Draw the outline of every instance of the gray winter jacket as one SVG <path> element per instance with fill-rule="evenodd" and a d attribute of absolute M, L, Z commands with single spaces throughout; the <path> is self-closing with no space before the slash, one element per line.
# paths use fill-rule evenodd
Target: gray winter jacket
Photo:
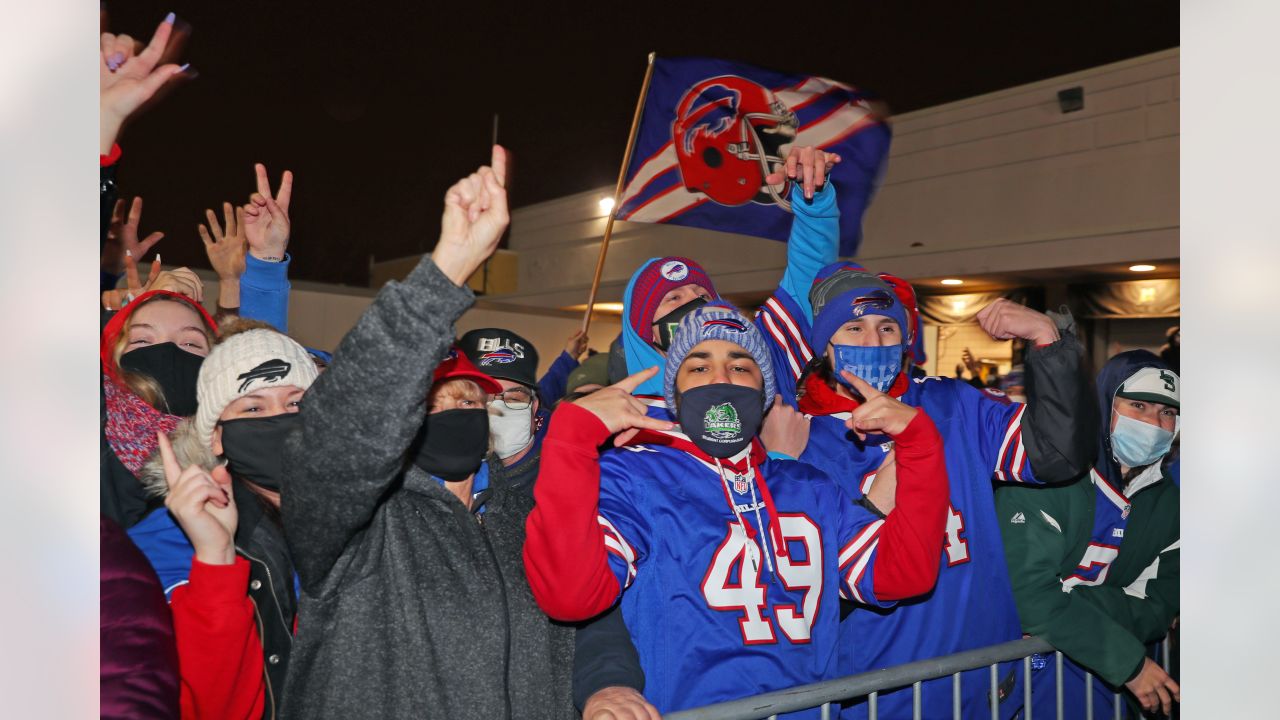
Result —
<path fill-rule="evenodd" d="M 389 283 L 339 346 L 332 363 L 303 398 L 302 429 L 287 442 L 282 508 L 286 534 L 302 586 L 297 633 L 286 684 L 283 718 L 574 718 L 571 690 L 573 632 L 548 620 L 532 598 L 523 570 L 524 522 L 533 500 L 497 487 L 486 502 L 484 515 L 476 515 L 404 457 L 422 424 L 434 366 L 443 359 L 454 337 L 453 323 L 474 300 L 471 291 L 452 284 L 427 257 L 403 283 Z"/>

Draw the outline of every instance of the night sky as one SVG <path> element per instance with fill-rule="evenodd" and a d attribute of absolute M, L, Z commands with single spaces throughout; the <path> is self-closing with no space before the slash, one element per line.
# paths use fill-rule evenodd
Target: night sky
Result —
<path fill-rule="evenodd" d="M 838 79 L 878 93 L 895 112 L 905 112 L 1178 46 L 1178 5 L 1160 0 L 1117 2 L 796 2 L 752 3 L 354 2 L 133 0 L 110 3 L 111 31 L 147 38 L 169 9 L 194 28 L 184 56 L 200 74 L 125 130 L 120 192 L 146 198 L 142 230 L 168 233 L 157 247 L 166 263 L 208 267 L 195 225 L 224 200 L 242 203 L 253 189 L 252 162 L 265 162 L 275 183 L 282 169 L 295 171 L 291 278 L 365 286 L 371 254 L 381 261 L 430 250 L 436 238 L 443 193 L 453 181 L 487 160 L 493 113 L 500 114 L 500 141 L 514 153 L 516 165 L 510 199 L 515 207 L 615 182 L 647 55 L 703 55 Z"/>

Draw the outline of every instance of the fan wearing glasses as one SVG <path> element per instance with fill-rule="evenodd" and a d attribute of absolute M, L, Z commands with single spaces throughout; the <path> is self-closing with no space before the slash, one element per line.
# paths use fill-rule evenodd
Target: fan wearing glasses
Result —
<path fill-rule="evenodd" d="M 459 339 L 458 345 L 476 367 L 501 384 L 501 392 L 488 395 L 491 452 L 486 459 L 492 484 L 505 484 L 531 493 L 538 471 L 542 432 L 547 414 L 542 408 L 537 387 L 538 354 L 532 343 L 513 332 L 498 328 L 483 328 L 468 332 Z"/>

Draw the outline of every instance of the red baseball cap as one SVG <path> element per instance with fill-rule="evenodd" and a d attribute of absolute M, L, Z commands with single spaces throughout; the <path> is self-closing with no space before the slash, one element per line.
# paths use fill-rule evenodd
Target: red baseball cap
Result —
<path fill-rule="evenodd" d="M 497 381 L 477 369 L 460 349 L 456 345 L 451 347 L 446 357 L 435 369 L 433 376 L 433 386 L 441 382 L 454 379 L 465 379 L 475 382 L 485 392 L 489 394 L 497 394 L 502 392 L 502 387 Z"/>

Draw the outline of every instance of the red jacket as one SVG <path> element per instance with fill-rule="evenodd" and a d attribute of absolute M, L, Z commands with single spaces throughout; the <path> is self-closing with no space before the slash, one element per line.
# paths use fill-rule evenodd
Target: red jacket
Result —
<path fill-rule="evenodd" d="M 250 566 L 245 558 L 237 556 L 232 565 L 210 565 L 193 558 L 189 582 L 173 590 L 170 601 L 178 651 L 181 715 L 185 719 L 237 720 L 262 717 L 264 705 L 264 665 L 262 645 L 254 618 L 254 604 L 247 594 Z"/>

